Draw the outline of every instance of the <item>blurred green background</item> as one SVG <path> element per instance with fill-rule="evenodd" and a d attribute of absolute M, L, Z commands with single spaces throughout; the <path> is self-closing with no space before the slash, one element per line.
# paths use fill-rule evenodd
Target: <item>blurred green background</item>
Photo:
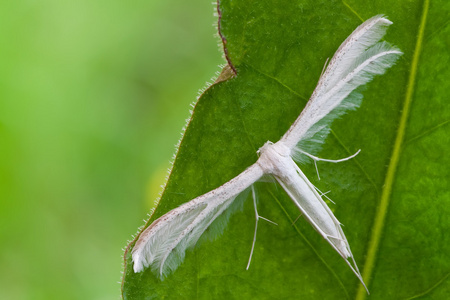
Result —
<path fill-rule="evenodd" d="M 123 249 L 146 217 L 151 205 L 158 195 L 182 128 L 189 115 L 189 104 L 195 100 L 199 89 L 205 85 L 224 62 L 218 48 L 214 15 L 215 8 L 211 1 L 153 0 L 127 2 L 118 0 L 76 1 L 55 0 L 1 1 L 0 6 L 0 252 L 0 299 L 119 299 Z"/>

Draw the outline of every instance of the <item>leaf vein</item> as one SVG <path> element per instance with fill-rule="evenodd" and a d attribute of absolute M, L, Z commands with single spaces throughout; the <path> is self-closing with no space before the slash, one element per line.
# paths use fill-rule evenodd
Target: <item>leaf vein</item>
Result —
<path fill-rule="evenodd" d="M 375 183 L 375 182 L 373 179 L 365 169 L 360 163 L 357 158 L 355 158 L 351 161 L 353 161 L 364 175 L 367 180 L 374 188 L 377 194 L 378 196 L 379 194 L 379 189 Z M 354 153 L 350 152 L 348 147 L 341 141 L 336 133 L 332 130 L 331 129 L 331 133 L 341 146 L 346 152 L 349 156 L 350 155 Z"/>
<path fill-rule="evenodd" d="M 252 69 L 262 75 L 275 81 L 282 86 L 288 90 L 292 93 L 300 98 L 305 101 L 305 103 L 309 100 L 308 98 L 300 94 L 291 88 L 275 77 L 272 76 L 259 70 L 253 66 L 246 63 L 242 65 L 244 65 Z"/>
<path fill-rule="evenodd" d="M 432 133 L 432 132 L 437 130 L 442 127 L 450 123 L 450 120 L 445 120 L 447 121 L 442 122 L 439 124 L 430 128 L 419 134 L 413 137 L 406 141 L 405 140 L 405 145 L 410 143 L 423 137 L 427 135 Z"/>
<path fill-rule="evenodd" d="M 366 20 L 362 18 L 349 4 L 344 1 L 341 2 L 353 13 L 363 22 Z"/>
<path fill-rule="evenodd" d="M 411 104 L 414 92 L 414 87 L 416 80 L 418 64 L 424 37 L 425 28 L 429 6 L 429 0 L 425 0 L 423 5 L 421 18 L 418 30 L 418 34 L 412 60 L 403 107 L 391 157 L 388 167 L 382 191 L 380 202 L 375 216 L 374 223 L 368 246 L 368 250 L 363 272 L 363 278 L 367 285 L 370 286 L 371 276 L 374 270 L 377 255 L 389 206 L 391 199 L 390 199 L 393 186 L 395 180 L 395 176 L 402 150 L 407 123 L 409 116 Z M 357 300 L 364 300 L 367 295 L 363 287 L 359 286 L 356 297 Z"/>
<path fill-rule="evenodd" d="M 437 288 L 444 282 L 446 281 L 450 274 L 450 273 L 448 273 L 435 284 L 431 287 L 425 291 L 421 293 L 408 298 L 405 300 L 410 300 L 419 298 L 431 293 L 433 291 Z"/>

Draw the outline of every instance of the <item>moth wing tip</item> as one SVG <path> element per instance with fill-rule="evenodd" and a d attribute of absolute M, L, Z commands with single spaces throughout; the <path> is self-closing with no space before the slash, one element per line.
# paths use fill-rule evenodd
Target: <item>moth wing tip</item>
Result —
<path fill-rule="evenodd" d="M 138 273 L 144 270 L 144 263 L 143 259 L 139 250 L 135 251 L 133 251 L 132 256 L 133 265 L 133 269 L 135 273 Z"/>
<path fill-rule="evenodd" d="M 375 23 L 380 22 L 386 24 L 388 26 L 389 26 L 394 23 L 393 22 L 389 20 L 387 16 L 383 14 L 378 14 L 371 18 Z"/>
<path fill-rule="evenodd" d="M 388 25 L 388 26 L 393 24 L 393 22 L 388 19 L 387 18 L 386 16 L 382 16 L 382 18 L 380 20 L 384 21 L 382 22 L 384 23 Z"/>
<path fill-rule="evenodd" d="M 133 267 L 134 273 L 138 273 L 142 271 L 143 271 L 144 268 L 143 267 L 142 263 L 138 261 L 134 261 L 134 263 Z"/>

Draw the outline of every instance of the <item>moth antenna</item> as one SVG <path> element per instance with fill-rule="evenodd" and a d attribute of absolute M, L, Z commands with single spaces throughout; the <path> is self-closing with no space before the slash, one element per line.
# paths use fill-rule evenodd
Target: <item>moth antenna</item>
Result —
<path fill-rule="evenodd" d="M 328 64 L 329 60 L 329 58 L 327 58 L 324 64 L 322 71 L 320 75 L 321 78 L 324 73 Z"/>
<path fill-rule="evenodd" d="M 351 256 L 347 256 L 342 253 L 333 243 L 329 243 L 341 256 L 352 271 L 357 277 L 360 281 L 361 283 L 364 287 L 368 294 L 370 294 L 370 293 L 364 282 L 364 281 L 355 261 L 349 245 L 347 245 L 347 249 L 350 255 Z M 331 238 L 336 238 L 329 235 L 326 235 L 326 239 Z M 347 260 L 351 257 L 351 261 Z M 340 239 L 338 238 L 338 240 L 342 240 Z"/>
<path fill-rule="evenodd" d="M 357 271 L 355 273 L 365 289 L 369 296 L 370 294 L 370 293 L 366 285 L 365 284 L 361 274 L 354 258 L 352 254 L 351 260 L 352 259 L 353 265 L 355 269 L 351 268 L 353 271 Z"/>
<path fill-rule="evenodd" d="M 338 241 L 345 242 L 347 241 L 341 238 L 330 235 L 325 235 L 329 238 L 331 238 L 337 240 Z"/>

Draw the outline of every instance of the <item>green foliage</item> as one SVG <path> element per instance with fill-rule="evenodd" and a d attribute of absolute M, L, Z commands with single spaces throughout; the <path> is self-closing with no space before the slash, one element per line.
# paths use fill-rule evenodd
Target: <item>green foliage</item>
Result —
<path fill-rule="evenodd" d="M 49 0 L 0 1 L 0 300 L 55 300 L 118 299 L 120 292 L 123 248 L 142 223 L 164 180 L 169 163 L 189 108 L 201 86 L 219 69 L 217 65 L 223 62 L 214 37 L 214 6 L 208 1 L 164 0 L 81 0 L 71 1 Z"/>
<path fill-rule="evenodd" d="M 334 122 L 332 132 L 319 156 L 329 158 L 341 158 L 363 149 L 354 160 L 338 164 L 318 163 L 322 181 L 317 181 L 313 166 L 302 166 L 306 173 L 322 191 L 332 190 L 330 196 L 337 203 L 330 205 L 338 219 L 345 225 L 344 229 L 356 259 L 371 292 L 370 299 L 444 299 L 450 292 L 448 277 L 450 270 L 450 231 L 449 156 L 445 154 L 450 146 L 450 139 L 447 133 L 450 119 L 448 54 L 450 26 L 446 20 L 450 7 L 446 1 L 396 4 L 389 1 L 374 1 L 369 4 L 358 1 L 235 1 L 220 1 L 222 38 L 226 39 L 227 56 L 237 71 L 237 76 L 209 88 L 198 101 L 176 157 L 173 169 L 159 205 L 147 225 L 171 209 L 228 181 L 257 160 L 256 150 L 268 140 L 276 142 L 298 116 L 315 86 L 327 57 L 331 57 L 342 41 L 364 20 L 378 14 L 386 14 L 393 23 L 384 39 L 399 47 L 405 53 L 394 68 L 368 85 L 361 108 Z M 125 254 L 126 264 L 123 285 L 123 299 L 363 299 L 367 297 L 357 279 L 334 250 L 301 218 L 293 224 L 299 213 L 282 189 L 271 183 L 260 183 L 259 214 L 279 224 L 260 223 L 254 256 L 249 271 L 245 270 L 253 236 L 254 214 L 251 201 L 247 200 L 242 211 L 233 215 L 224 234 L 212 242 L 206 242 L 187 253 L 184 263 L 162 283 L 149 269 L 139 274 L 133 273 L 130 251 Z"/>

